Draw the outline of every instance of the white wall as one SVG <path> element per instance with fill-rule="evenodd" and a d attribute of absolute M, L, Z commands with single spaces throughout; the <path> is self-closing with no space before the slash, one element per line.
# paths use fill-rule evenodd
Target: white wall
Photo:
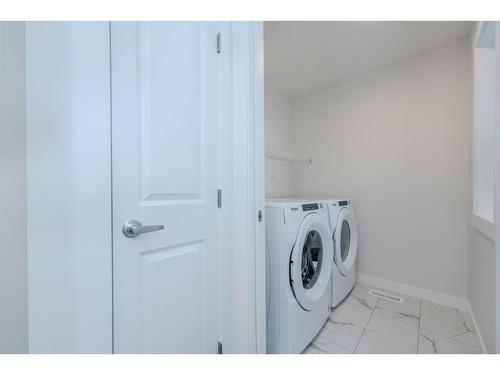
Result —
<path fill-rule="evenodd" d="M 33 353 L 110 353 L 112 349 L 111 192 L 110 129 L 109 23 L 105 22 L 27 22 L 26 27 L 27 152 L 28 245 L 29 351 Z"/>
<path fill-rule="evenodd" d="M 471 127 L 470 123 L 471 83 L 469 68 L 469 49 L 467 41 L 463 40 L 405 60 L 312 94 L 295 100 L 293 106 L 294 151 L 312 157 L 313 163 L 309 168 L 296 169 L 293 180 L 293 189 L 296 196 L 321 196 L 348 197 L 352 199 L 359 226 L 360 241 L 359 246 L 358 269 L 361 273 L 461 298 L 467 297 L 467 265 L 470 201 L 470 149 Z"/>
<path fill-rule="evenodd" d="M 26 240 L 26 145 L 24 71 L 24 22 L 0 22 L 0 353 L 27 353 L 27 263 Z"/>
<path fill-rule="evenodd" d="M 265 89 L 265 136 L 266 148 L 271 148 L 278 151 L 285 152 L 291 152 L 292 145 L 291 116 L 292 111 L 291 100 L 284 94 L 266 82 Z M 266 198 L 283 198 L 292 196 L 292 166 L 283 161 L 266 158 L 266 177 Z"/>

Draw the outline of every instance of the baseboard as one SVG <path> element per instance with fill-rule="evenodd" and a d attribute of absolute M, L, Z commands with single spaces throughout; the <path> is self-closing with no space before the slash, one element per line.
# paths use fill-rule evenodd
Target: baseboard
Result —
<path fill-rule="evenodd" d="M 487 354 L 488 352 L 486 349 L 481 332 L 478 325 L 473 311 L 471 307 L 469 302 L 467 302 L 468 310 L 470 312 L 474 326 L 476 332 L 479 338 L 481 347 L 483 352 L 483 353 Z"/>
<path fill-rule="evenodd" d="M 360 273 L 357 273 L 357 279 L 359 282 L 368 284 L 380 288 L 422 299 L 454 308 L 466 311 L 470 311 L 468 301 L 465 299 L 454 296 L 441 293 L 430 290 L 392 281 L 385 279 Z"/>

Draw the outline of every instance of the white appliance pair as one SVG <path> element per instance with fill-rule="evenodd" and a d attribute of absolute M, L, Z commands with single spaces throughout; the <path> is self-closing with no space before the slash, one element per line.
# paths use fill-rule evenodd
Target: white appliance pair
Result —
<path fill-rule="evenodd" d="M 349 200 L 303 200 L 267 200 L 266 205 L 267 324 L 267 352 L 272 353 L 301 353 L 321 329 L 329 315 L 331 307 L 337 305 L 351 291 L 355 281 L 355 262 L 357 246 L 357 228 Z"/>

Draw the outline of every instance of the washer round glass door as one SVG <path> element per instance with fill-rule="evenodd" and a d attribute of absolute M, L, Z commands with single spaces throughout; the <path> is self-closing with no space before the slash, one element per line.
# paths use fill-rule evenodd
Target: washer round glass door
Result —
<path fill-rule="evenodd" d="M 300 227 L 290 258 L 290 282 L 294 296 L 301 307 L 306 310 L 313 310 L 317 308 L 321 301 L 330 283 L 331 277 L 333 253 L 332 247 L 329 244 L 330 232 L 326 220 L 320 215 L 316 213 L 311 213 L 305 217 Z"/>
<path fill-rule="evenodd" d="M 356 256 L 358 244 L 358 236 L 356 223 L 352 208 L 346 207 L 341 210 L 338 219 L 336 229 L 334 235 L 334 241 L 335 253 L 334 255 L 335 263 L 340 272 L 345 276 L 352 270 L 355 265 Z"/>

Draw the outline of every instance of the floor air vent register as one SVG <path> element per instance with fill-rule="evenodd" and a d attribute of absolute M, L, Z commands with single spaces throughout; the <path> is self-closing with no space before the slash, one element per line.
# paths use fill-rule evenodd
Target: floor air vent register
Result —
<path fill-rule="evenodd" d="M 382 298 L 386 300 L 402 304 L 404 301 L 403 297 L 398 296 L 387 292 L 375 289 L 370 289 L 368 294 L 378 297 Z"/>

